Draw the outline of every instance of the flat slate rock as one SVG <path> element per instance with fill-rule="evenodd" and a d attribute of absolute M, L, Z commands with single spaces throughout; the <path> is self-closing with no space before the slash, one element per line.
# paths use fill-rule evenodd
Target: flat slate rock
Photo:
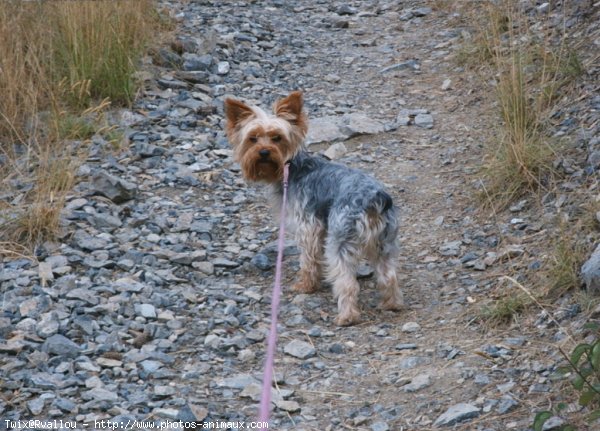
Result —
<path fill-rule="evenodd" d="M 466 403 L 459 403 L 450 407 L 435 421 L 434 425 L 439 426 L 450 426 L 460 422 L 478 417 L 482 411 L 480 409 L 470 404 Z"/>
<path fill-rule="evenodd" d="M 316 355 L 316 351 L 314 347 L 310 344 L 306 342 L 298 340 L 291 340 L 284 348 L 284 352 L 289 355 L 301 359 L 306 359 Z"/>

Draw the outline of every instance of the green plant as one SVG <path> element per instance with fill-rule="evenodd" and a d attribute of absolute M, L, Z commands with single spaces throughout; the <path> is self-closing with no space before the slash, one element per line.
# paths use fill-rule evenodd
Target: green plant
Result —
<path fill-rule="evenodd" d="M 578 404 L 588 410 L 586 419 L 588 423 L 592 423 L 597 422 L 600 417 L 600 339 L 596 339 L 593 343 L 581 343 L 575 347 L 570 356 L 561 351 L 569 364 L 561 371 L 574 373 L 574 377 L 571 383 L 573 387 L 578 394 Z M 555 415 L 555 412 L 549 411 L 541 411 L 536 414 L 533 425 L 534 431 L 541 431 L 544 425 L 549 418 Z M 572 424 L 562 426 L 561 431 L 571 431 L 576 429 Z M 588 327 L 598 331 L 599 328 L 597 324 L 589 324 Z M 560 411 L 564 404 L 558 405 L 558 411 Z"/>
<path fill-rule="evenodd" d="M 504 297 L 498 299 L 482 307 L 479 313 L 479 319 L 491 325 L 507 324 L 516 318 L 517 315 L 522 312 L 531 304 L 531 300 L 525 295 L 512 293 Z"/>
<path fill-rule="evenodd" d="M 555 413 L 548 411 L 542 411 L 538 412 L 534 418 L 533 427 L 533 431 L 542 431 L 545 423 L 552 417 L 555 416 Z M 575 427 L 569 424 L 561 426 L 559 429 L 553 428 L 557 431 L 576 431 Z M 558 412 L 564 408 L 561 404 L 561 408 L 557 408 Z"/>
<path fill-rule="evenodd" d="M 86 140 L 91 138 L 96 132 L 96 126 L 92 119 L 73 115 L 65 112 L 61 112 L 56 119 L 56 131 L 60 139 L 69 139 Z"/>

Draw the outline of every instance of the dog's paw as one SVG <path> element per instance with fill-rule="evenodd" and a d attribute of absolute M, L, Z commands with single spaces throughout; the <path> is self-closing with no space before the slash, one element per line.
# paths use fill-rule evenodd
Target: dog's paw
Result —
<path fill-rule="evenodd" d="M 302 279 L 298 281 L 292 286 L 292 290 L 298 293 L 303 293 L 308 294 L 316 292 L 319 288 L 319 286 L 317 283 L 309 282 L 305 280 Z"/>
<path fill-rule="evenodd" d="M 335 319 L 335 324 L 338 326 L 351 326 L 360 323 L 361 319 L 360 318 L 360 313 L 355 311 L 354 311 L 342 314 L 339 314 Z"/>
<path fill-rule="evenodd" d="M 390 299 L 381 303 L 379 307 L 383 310 L 396 311 L 401 311 L 407 308 L 402 300 L 394 300 Z"/>

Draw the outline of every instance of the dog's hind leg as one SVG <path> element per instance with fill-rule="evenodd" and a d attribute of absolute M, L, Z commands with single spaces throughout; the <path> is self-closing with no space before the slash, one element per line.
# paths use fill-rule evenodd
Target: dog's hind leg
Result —
<path fill-rule="evenodd" d="M 333 292 L 338 304 L 338 315 L 334 322 L 339 326 L 347 326 L 355 324 L 360 321 L 360 309 L 358 305 L 358 300 L 360 287 L 356 277 L 356 271 L 360 258 L 360 249 L 358 245 L 346 240 L 340 242 L 333 237 L 329 236 L 326 241 L 325 253 L 326 265 L 326 279 L 333 285 Z"/>
<path fill-rule="evenodd" d="M 397 273 L 398 256 L 399 252 L 396 238 L 397 236 L 397 224 L 394 213 L 384 214 L 384 222 L 383 229 L 379 232 L 377 244 L 375 250 L 370 259 L 372 265 L 373 265 L 377 281 L 377 285 L 382 295 L 381 308 L 385 310 L 401 310 L 404 306 L 404 302 L 403 295 L 398 282 Z"/>
<path fill-rule="evenodd" d="M 321 222 L 315 219 L 313 222 L 304 221 L 298 224 L 296 228 L 296 237 L 300 250 L 300 271 L 298 281 L 293 285 L 292 289 L 297 292 L 302 293 L 312 293 L 318 290 L 321 282 L 322 270 L 323 253 L 325 230 Z"/>

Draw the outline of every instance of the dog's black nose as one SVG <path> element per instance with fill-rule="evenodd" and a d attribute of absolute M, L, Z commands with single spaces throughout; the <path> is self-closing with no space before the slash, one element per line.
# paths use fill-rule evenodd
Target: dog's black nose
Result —
<path fill-rule="evenodd" d="M 262 149 L 260 150 L 259 151 L 259 155 L 263 158 L 265 158 L 269 156 L 270 155 L 270 151 L 267 149 Z"/>

